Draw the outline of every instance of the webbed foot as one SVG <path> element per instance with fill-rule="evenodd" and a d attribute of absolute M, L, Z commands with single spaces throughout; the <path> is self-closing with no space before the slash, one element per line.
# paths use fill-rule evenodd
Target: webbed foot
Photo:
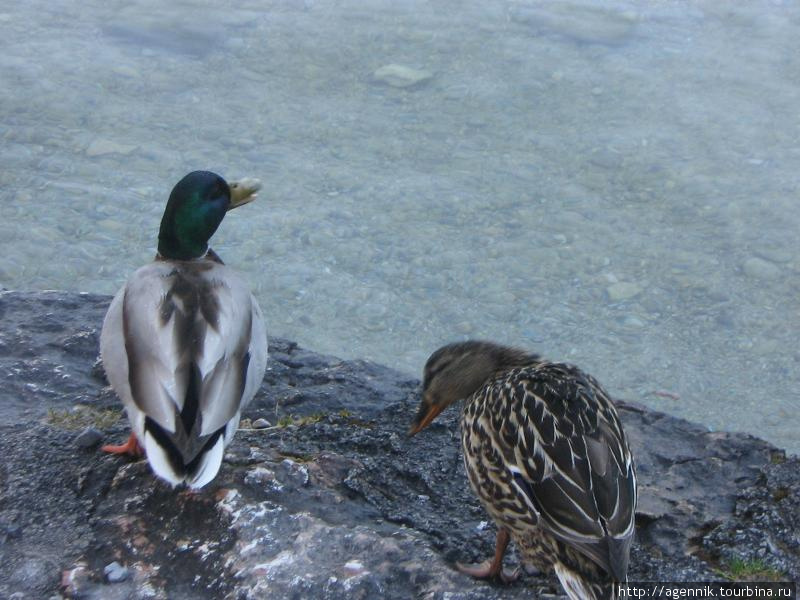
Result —
<path fill-rule="evenodd" d="M 507 529 L 501 528 L 497 533 L 495 554 L 493 558 L 482 563 L 474 565 L 467 565 L 460 563 L 456 563 L 457 569 L 461 572 L 476 578 L 498 580 L 504 583 L 510 583 L 516 580 L 520 574 L 520 569 L 516 569 L 511 572 L 507 571 L 502 568 L 502 563 L 505 552 L 510 541 L 510 535 Z"/>
<path fill-rule="evenodd" d="M 113 454 L 126 454 L 135 458 L 142 458 L 144 455 L 144 451 L 142 447 L 139 443 L 135 434 L 132 431 L 128 439 L 124 444 L 118 445 L 105 445 L 101 447 L 101 451 Z"/>
<path fill-rule="evenodd" d="M 482 563 L 471 565 L 456 563 L 457 569 L 461 572 L 476 578 L 483 579 L 499 580 L 503 583 L 511 583 L 517 580 L 520 575 L 520 568 L 513 571 L 508 571 L 504 569 L 499 565 L 496 566 L 494 560 L 487 560 Z"/>

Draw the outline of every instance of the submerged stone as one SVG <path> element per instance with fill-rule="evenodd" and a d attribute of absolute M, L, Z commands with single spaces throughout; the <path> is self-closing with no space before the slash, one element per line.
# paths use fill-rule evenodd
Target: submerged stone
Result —
<path fill-rule="evenodd" d="M 781 271 L 778 266 L 768 261 L 758 257 L 751 257 L 744 262 L 743 266 L 744 274 L 751 278 L 765 280 L 772 280 L 780 277 Z"/>
<path fill-rule="evenodd" d="M 569 2 L 560 2 L 531 6 L 523 4 L 515 5 L 510 12 L 511 20 L 528 26 L 537 31 L 558 35 L 578 43 L 599 44 L 612 46 L 624 43 L 633 35 L 637 19 L 634 13 L 617 11 L 609 7 L 583 5 Z"/>
<path fill-rule="evenodd" d="M 389 64 L 377 69 L 373 74 L 376 81 L 398 88 L 406 88 L 419 85 L 429 80 L 433 77 L 432 73 L 426 70 L 416 69 L 402 65 L 396 64 Z"/>
<path fill-rule="evenodd" d="M 101 139 L 96 139 L 90 143 L 86 150 L 87 156 L 92 157 L 101 156 L 111 154 L 118 154 L 127 155 L 134 151 L 137 147 L 136 145 L 120 143 L 111 140 Z"/>
<path fill-rule="evenodd" d="M 611 284 L 606 290 L 611 301 L 616 301 L 626 300 L 636 296 L 641 293 L 642 289 L 638 284 L 629 282 L 619 282 Z"/>

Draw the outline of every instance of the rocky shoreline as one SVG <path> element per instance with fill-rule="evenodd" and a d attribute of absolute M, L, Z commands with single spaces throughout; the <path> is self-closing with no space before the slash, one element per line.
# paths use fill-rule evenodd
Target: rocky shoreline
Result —
<path fill-rule="evenodd" d="M 460 456 L 456 410 L 448 411 L 422 435 L 409 440 L 404 433 L 418 401 L 417 381 L 384 366 L 314 354 L 285 339 L 271 338 L 268 373 L 229 451 L 218 479 L 198 493 L 172 490 L 152 477 L 146 464 L 100 454 L 99 442 L 123 440 L 128 425 L 96 362 L 100 325 L 110 297 L 89 294 L 0 292 L 0 382 L 0 598 L 170 599 L 349 598 L 511 599 L 561 597 L 559 584 L 546 576 L 532 573 L 507 586 L 476 582 L 454 570 L 454 561 L 480 561 L 492 551 L 494 529 L 468 488 Z M 800 460 L 752 436 L 717 432 L 628 402 L 618 404 L 637 459 L 641 495 L 630 572 L 631 580 L 717 580 L 737 576 L 747 579 L 800 580 Z"/>

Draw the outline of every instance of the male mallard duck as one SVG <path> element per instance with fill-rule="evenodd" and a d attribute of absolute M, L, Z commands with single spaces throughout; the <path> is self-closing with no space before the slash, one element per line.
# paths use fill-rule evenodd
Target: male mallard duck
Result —
<path fill-rule="evenodd" d="M 461 571 L 477 577 L 509 577 L 502 569 L 502 559 L 510 537 L 518 545 L 523 561 L 540 570 L 553 568 L 567 594 L 574 600 L 613 598 L 613 583 L 626 581 L 637 494 L 633 459 L 613 403 L 597 381 L 573 365 L 549 362 L 532 353 L 487 342 L 471 341 L 446 345 L 432 354 L 425 365 L 422 400 L 409 434 L 414 435 L 429 425 L 438 414 L 457 399 L 466 399 L 460 423 L 465 464 L 472 488 L 498 526 L 495 558 L 477 566 L 457 565 Z"/>
<path fill-rule="evenodd" d="M 244 281 L 209 248 L 207 243 L 229 210 L 252 201 L 261 185 L 254 179 L 230 184 L 212 172 L 196 171 L 184 176 L 171 192 L 160 226 L 157 256 L 153 262 L 137 270 L 115 296 L 105 317 L 100 340 L 101 357 L 109 382 L 125 406 L 133 430 L 127 444 L 103 447 L 104 452 L 140 454 L 143 450 L 154 473 L 174 486 L 183 482 L 197 489 L 209 483 L 219 471 L 224 451 L 238 428 L 241 412 L 254 396 L 263 379 L 267 358 L 266 332 L 261 310 Z"/>

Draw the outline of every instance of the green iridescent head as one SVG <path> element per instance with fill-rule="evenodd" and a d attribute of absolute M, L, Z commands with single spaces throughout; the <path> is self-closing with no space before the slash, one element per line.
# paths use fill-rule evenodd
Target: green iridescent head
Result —
<path fill-rule="evenodd" d="M 185 176 L 176 184 L 171 193 L 162 218 L 159 234 L 158 252 L 163 258 L 175 260 L 188 260 L 204 256 L 208 249 L 208 242 L 222 221 L 227 211 L 250 201 L 254 198 L 254 194 L 232 193 L 232 187 L 221 177 L 214 173 L 206 171 L 194 171 Z"/>

